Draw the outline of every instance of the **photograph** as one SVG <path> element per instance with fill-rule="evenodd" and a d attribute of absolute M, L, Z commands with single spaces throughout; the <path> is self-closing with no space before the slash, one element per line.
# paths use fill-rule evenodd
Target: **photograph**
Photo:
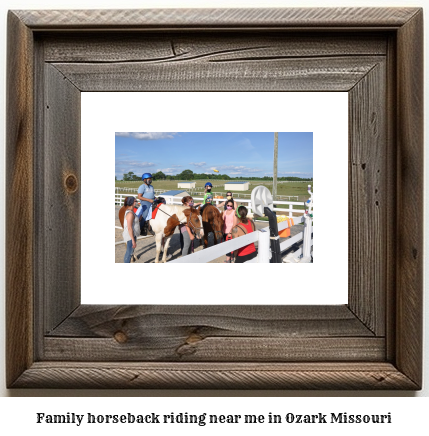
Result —
<path fill-rule="evenodd" d="M 312 263 L 313 195 L 313 132 L 115 132 L 115 263 L 199 262 L 214 263 Z M 244 236 L 237 247 L 228 242 Z M 260 241 L 263 237 L 276 239 Z"/>

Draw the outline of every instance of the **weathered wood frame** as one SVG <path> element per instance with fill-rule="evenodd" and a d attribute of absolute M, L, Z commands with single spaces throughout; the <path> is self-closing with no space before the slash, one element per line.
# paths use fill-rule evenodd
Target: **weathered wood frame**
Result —
<path fill-rule="evenodd" d="M 7 99 L 7 233 L 6 243 L 7 387 L 25 387 L 84 388 L 373 389 L 420 389 L 422 384 L 422 315 L 423 223 L 417 208 L 423 201 L 423 17 L 421 8 L 323 8 L 307 9 L 74 11 L 10 11 L 8 18 Z M 89 91 L 216 90 L 242 91 L 335 90 L 349 92 L 350 137 L 349 144 L 349 303 L 345 306 L 130 306 L 80 306 L 80 92 Z M 284 34 L 300 43 L 292 51 L 281 41 Z M 264 46 L 245 46 L 244 40 L 264 39 Z M 130 60 L 127 48 L 131 43 L 140 55 Z M 69 232 L 59 229 L 60 215 Z M 135 80 L 135 67 L 145 80 Z M 322 58 L 329 59 L 329 72 Z"/>

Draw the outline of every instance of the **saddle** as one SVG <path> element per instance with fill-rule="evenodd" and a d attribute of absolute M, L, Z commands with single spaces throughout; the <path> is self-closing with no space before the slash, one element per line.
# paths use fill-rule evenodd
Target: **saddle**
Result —
<path fill-rule="evenodd" d="M 153 201 L 152 206 L 152 219 L 155 219 L 158 209 L 161 204 L 166 204 L 166 200 L 162 197 L 158 197 Z"/>

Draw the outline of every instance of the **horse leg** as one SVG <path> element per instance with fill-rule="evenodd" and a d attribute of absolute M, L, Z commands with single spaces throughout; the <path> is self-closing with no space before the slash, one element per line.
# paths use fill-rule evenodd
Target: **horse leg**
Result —
<path fill-rule="evenodd" d="M 167 262 L 166 261 L 167 254 L 170 243 L 172 236 L 170 236 L 165 238 L 164 250 L 162 260 L 163 263 Z"/>
<path fill-rule="evenodd" d="M 163 236 L 162 232 L 158 233 L 157 233 L 155 237 L 156 244 L 156 248 L 155 263 L 159 263 L 159 257 L 161 250 L 162 234 Z"/>

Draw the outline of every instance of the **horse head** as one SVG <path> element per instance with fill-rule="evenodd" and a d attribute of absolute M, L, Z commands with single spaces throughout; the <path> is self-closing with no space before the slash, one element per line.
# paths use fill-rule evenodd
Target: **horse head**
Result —
<path fill-rule="evenodd" d="M 187 219 L 187 223 L 189 227 L 193 230 L 198 239 L 201 237 L 201 229 L 202 229 L 199 216 L 200 216 L 198 211 L 195 209 L 191 208 L 189 209 L 185 209 L 183 212 Z"/>

